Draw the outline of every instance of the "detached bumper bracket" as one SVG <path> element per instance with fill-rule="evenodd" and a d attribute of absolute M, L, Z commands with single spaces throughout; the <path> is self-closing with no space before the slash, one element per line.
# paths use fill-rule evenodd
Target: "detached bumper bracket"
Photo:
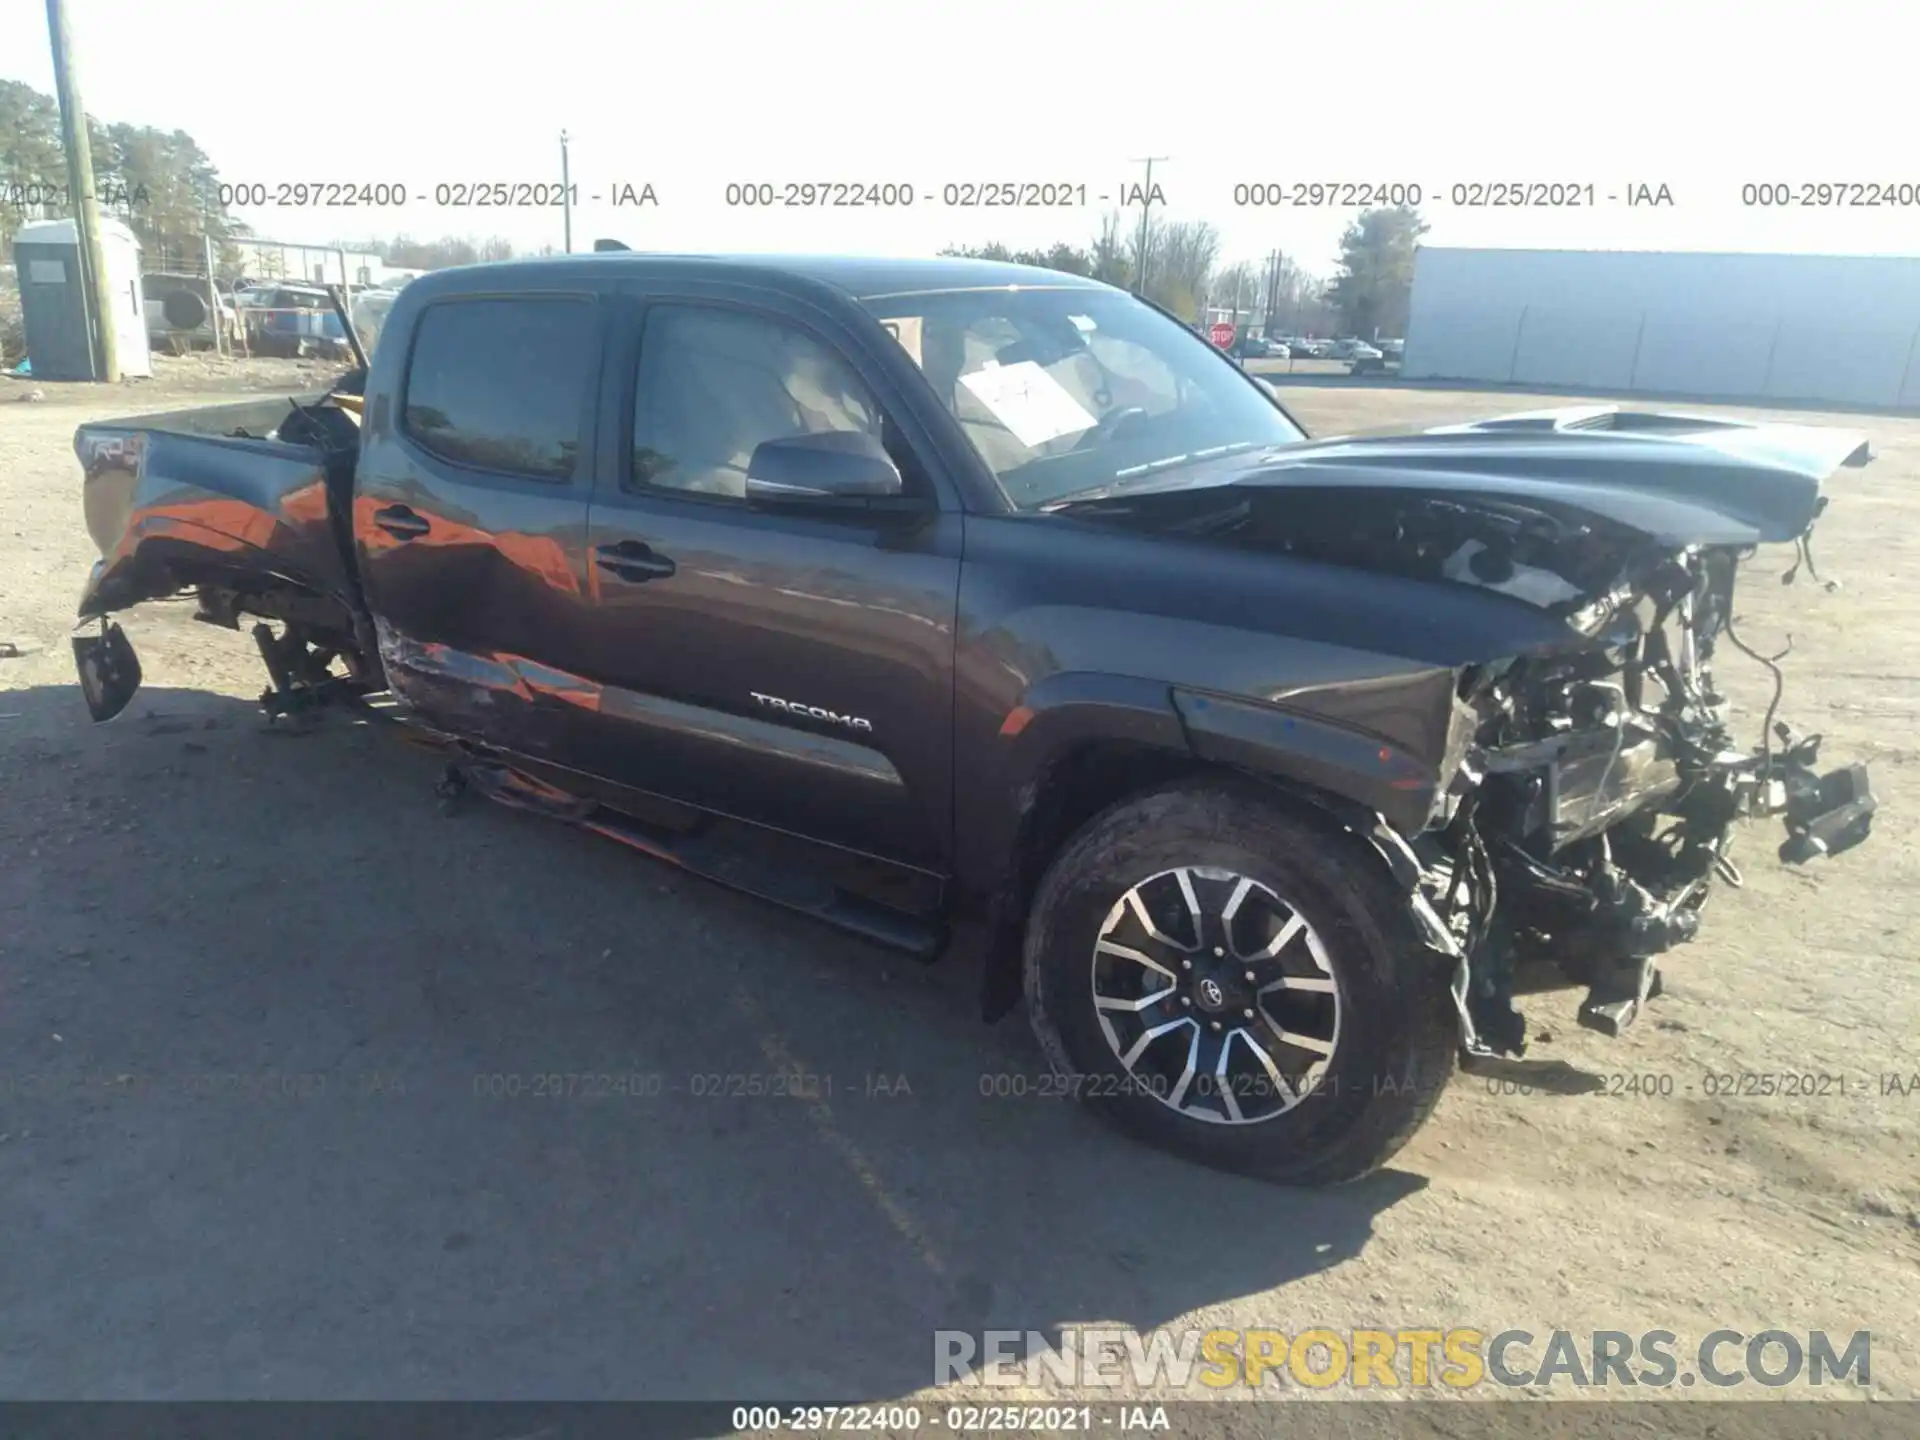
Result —
<path fill-rule="evenodd" d="M 123 711 L 139 688 L 142 678 L 141 666 L 130 642 L 118 624 L 103 620 L 98 636 L 74 636 L 72 642 L 81 691 L 93 720 L 99 722 L 110 720 Z"/>
<path fill-rule="evenodd" d="M 1855 763 L 1830 772 L 1792 798 L 1786 815 L 1789 837 L 1781 844 L 1778 854 L 1782 862 L 1798 864 L 1823 856 L 1836 856 L 1866 840 L 1877 805 L 1865 763 Z"/>

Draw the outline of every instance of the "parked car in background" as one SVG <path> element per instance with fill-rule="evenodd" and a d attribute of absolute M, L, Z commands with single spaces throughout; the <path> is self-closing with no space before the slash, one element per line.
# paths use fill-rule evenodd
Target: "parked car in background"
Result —
<path fill-rule="evenodd" d="M 1292 357 L 1296 359 L 1316 359 L 1325 358 L 1329 344 L 1325 341 L 1306 337 L 1290 337 L 1288 343 Z"/>
<path fill-rule="evenodd" d="M 400 284 L 355 292 L 350 305 L 350 315 L 364 350 L 371 356 L 375 348 L 388 313 L 399 294 Z"/>
<path fill-rule="evenodd" d="M 1348 361 L 1368 359 L 1375 360 L 1382 358 L 1383 352 L 1367 342 L 1356 337 L 1346 337 L 1336 342 L 1331 349 L 1330 358 Z"/>
<path fill-rule="evenodd" d="M 274 281 L 240 290 L 236 297 L 249 346 L 257 354 L 296 357 L 314 355 L 341 356 L 349 350 L 344 326 L 333 310 L 326 288 L 318 285 Z"/>
<path fill-rule="evenodd" d="M 1262 337 L 1247 335 L 1239 338 L 1229 349 L 1229 353 L 1240 359 L 1285 359 L 1290 357 L 1290 350 L 1285 344 Z"/>
<path fill-rule="evenodd" d="M 174 272 L 155 272 L 141 276 L 142 305 L 150 344 L 157 349 L 172 350 L 212 347 L 216 344 L 215 318 L 207 298 L 207 281 L 204 276 Z M 231 292 L 231 282 L 214 281 L 219 329 L 231 344 L 242 336 Z"/>

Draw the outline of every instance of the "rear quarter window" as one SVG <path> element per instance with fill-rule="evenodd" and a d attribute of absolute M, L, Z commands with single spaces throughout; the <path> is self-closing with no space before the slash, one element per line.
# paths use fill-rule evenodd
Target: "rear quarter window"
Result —
<path fill-rule="evenodd" d="M 544 297 L 523 299 L 445 301 L 426 307 L 416 326 L 406 379 L 403 429 L 411 439 L 440 458 L 466 467 L 560 483 L 571 480 L 578 464 L 585 399 L 597 363 L 595 306 L 586 298 Z"/>

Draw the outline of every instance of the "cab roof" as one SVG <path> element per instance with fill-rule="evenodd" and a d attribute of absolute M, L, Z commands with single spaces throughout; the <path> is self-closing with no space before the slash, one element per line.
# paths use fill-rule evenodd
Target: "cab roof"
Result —
<path fill-rule="evenodd" d="M 1102 282 L 1046 268 L 961 257 L 880 258 L 838 255 L 667 254 L 622 250 L 528 258 L 459 267 L 427 273 L 407 288 L 427 286 L 434 291 L 467 289 L 478 283 L 511 286 L 518 278 L 547 284 L 562 276 L 601 279 L 610 275 L 637 278 L 670 275 L 769 282 L 800 280 L 827 285 L 856 300 L 923 293 L 1010 288 L 1109 289 Z"/>

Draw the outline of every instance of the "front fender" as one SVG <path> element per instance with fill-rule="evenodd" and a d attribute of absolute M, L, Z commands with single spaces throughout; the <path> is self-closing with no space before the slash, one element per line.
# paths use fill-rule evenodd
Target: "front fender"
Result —
<path fill-rule="evenodd" d="M 1402 702 L 1427 723 L 1396 727 L 1410 734 L 1393 735 L 1350 718 L 1335 719 L 1306 708 L 1286 708 L 1188 690 L 1175 690 L 1171 696 L 1191 752 L 1199 759 L 1269 776 L 1348 801 L 1382 817 L 1400 834 L 1411 835 L 1424 828 L 1464 751 L 1471 729 L 1454 719 L 1451 671 L 1410 676 L 1400 688 Z M 1358 699 L 1342 690 L 1318 698 L 1350 713 Z"/>
<path fill-rule="evenodd" d="M 1077 757 L 1104 746 L 1139 760 L 1159 755 L 1174 768 L 1209 763 L 1253 777 L 1293 804 L 1310 808 L 1368 845 L 1404 892 L 1430 947 L 1451 954 L 1449 938 L 1420 895 L 1420 867 L 1405 837 L 1423 828 L 1450 763 L 1434 763 L 1374 731 L 1312 712 L 1337 708 L 1338 697 L 1319 693 L 1296 711 L 1125 676 L 1072 671 L 1038 681 L 1003 719 L 991 763 L 960 777 L 961 877 L 968 888 L 989 895 L 988 934 L 982 1001 L 985 1018 L 996 1019 L 1019 1002 L 1020 938 L 1032 887 L 1048 858 L 1033 845 L 1059 818 L 1048 819 L 1050 790 Z M 1407 677 L 1388 713 L 1405 722 L 1425 712 L 1427 725 L 1395 724 L 1376 714 L 1373 721 L 1395 731 L 1431 732 L 1437 706 L 1440 752 L 1448 758 L 1465 747 L 1448 671 Z M 1349 714 L 1381 704 L 1382 686 L 1367 685 L 1367 700 L 1345 696 Z"/>
<path fill-rule="evenodd" d="M 1275 702 L 1249 700 L 1138 677 L 1090 672 L 1061 672 L 1042 678 L 1006 713 L 987 752 L 959 774 L 957 872 L 966 889 L 993 894 L 1016 879 L 1024 828 L 1062 763 L 1088 746 L 1118 747 L 1230 768 L 1279 782 L 1299 794 L 1335 800 L 1381 818 L 1403 836 L 1424 829 L 1465 750 L 1472 715 L 1454 701 L 1454 671 L 1424 667 L 1404 674 L 1300 689 Z"/>
<path fill-rule="evenodd" d="M 1092 672 L 1060 672 L 1037 681 L 1005 715 L 977 773 L 962 772 L 957 778 L 956 872 L 964 885 L 977 893 L 998 892 L 1015 876 L 1023 829 L 1047 781 L 1062 761 L 1086 745 L 1120 744 L 1187 757 L 1191 752 L 1168 686 L 1164 682 Z"/>

